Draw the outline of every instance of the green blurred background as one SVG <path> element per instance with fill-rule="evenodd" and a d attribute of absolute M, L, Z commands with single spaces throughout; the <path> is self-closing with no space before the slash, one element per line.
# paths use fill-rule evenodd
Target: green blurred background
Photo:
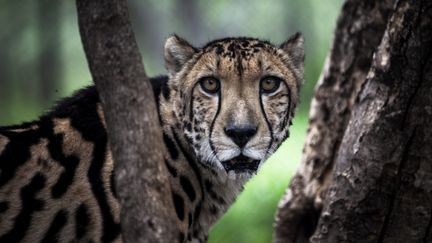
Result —
<path fill-rule="evenodd" d="M 281 43 L 296 31 L 301 31 L 306 39 L 305 85 L 301 97 L 302 101 L 291 129 L 291 136 L 267 162 L 260 172 L 246 186 L 245 190 L 223 218 L 213 229 L 210 234 L 209 243 L 262 243 L 271 241 L 274 216 L 278 202 L 284 191 L 299 162 L 306 132 L 308 110 L 314 86 L 321 72 L 330 43 L 337 16 L 342 4 L 342 0 L 280 0 L 200 1 L 196 0 L 146 1 L 130 0 L 129 6 L 133 27 L 142 53 L 147 74 L 152 76 L 164 73 L 162 50 L 165 38 L 175 32 L 197 46 L 201 46 L 211 39 L 229 36 L 251 36 L 269 40 L 274 43 Z M 35 119 L 57 100 L 84 86 L 91 84 L 91 78 L 80 40 L 77 24 L 75 5 L 74 1 L 24 0 L 16 1 L 0 0 L 0 125 L 7 125 Z"/>

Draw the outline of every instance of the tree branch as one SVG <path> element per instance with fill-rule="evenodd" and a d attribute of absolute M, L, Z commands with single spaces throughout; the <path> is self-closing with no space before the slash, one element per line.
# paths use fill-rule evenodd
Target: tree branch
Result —
<path fill-rule="evenodd" d="M 414 1 L 410 0 L 387 1 L 348 0 L 344 6 L 336 30 L 332 49 L 326 66 L 317 87 L 311 109 L 309 131 L 301 165 L 280 205 L 275 232 L 275 242 L 428 242 L 431 238 L 430 228 L 432 211 L 430 186 L 432 182 L 432 130 L 429 126 L 432 122 L 432 60 L 431 56 L 432 36 L 432 2 L 425 0 Z"/>
<path fill-rule="evenodd" d="M 414 1 L 408 0 L 399 0 L 396 5 L 381 42 L 378 46 L 365 82 L 353 106 L 351 118 L 346 130 L 336 159 L 333 174 L 333 183 L 329 190 L 323 212 L 311 242 L 419 242 L 429 237 L 428 226 L 432 212 L 430 186 L 432 182 L 432 130 L 430 126 L 432 119 L 431 105 L 432 101 L 432 60 L 431 55 L 432 37 L 430 27 L 432 23 L 432 2 L 425 0 Z"/>
<path fill-rule="evenodd" d="M 309 242 L 309 237 L 313 234 L 324 203 L 327 190 L 332 182 L 332 173 L 337 153 L 351 115 L 351 110 L 355 100 L 365 80 L 368 71 L 370 67 L 373 54 L 380 41 L 385 29 L 388 17 L 393 7 L 395 0 L 384 0 L 379 2 L 364 0 L 347 0 L 344 4 L 335 30 L 333 44 L 323 71 L 317 86 L 311 106 L 308 133 L 304 147 L 302 159 L 298 171 L 294 176 L 284 197 L 280 202 L 276 220 L 274 242 Z"/>
<path fill-rule="evenodd" d="M 115 164 L 115 182 L 121 208 L 121 217 L 122 235 L 124 242 L 174 242 L 178 233 L 175 225 L 173 207 L 169 197 L 170 191 L 167 172 L 163 164 L 163 147 L 161 130 L 158 122 L 154 96 L 149 82 L 146 76 L 142 62 L 129 20 L 126 0 L 100 0 L 96 1 L 82 0 L 77 0 L 78 18 L 82 41 L 93 79 L 97 87 L 101 99 L 107 126 L 109 140 Z"/>

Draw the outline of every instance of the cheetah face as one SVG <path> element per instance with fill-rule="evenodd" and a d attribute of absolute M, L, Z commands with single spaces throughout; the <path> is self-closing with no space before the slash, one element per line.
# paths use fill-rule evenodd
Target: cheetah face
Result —
<path fill-rule="evenodd" d="M 163 105 L 174 112 L 173 118 L 184 134 L 187 142 L 193 150 L 196 157 L 204 166 L 208 166 L 236 174 L 244 173 L 249 174 L 255 173 L 264 160 L 270 156 L 288 135 L 288 128 L 296 106 L 298 102 L 299 89 L 303 81 L 303 62 L 304 56 L 302 35 L 296 34 L 278 48 L 267 42 L 249 38 L 231 38 L 214 41 L 199 49 L 195 48 L 179 37 L 173 36 L 168 39 L 165 45 L 165 59 L 170 78 L 169 83 L 171 90 L 171 101 Z"/>

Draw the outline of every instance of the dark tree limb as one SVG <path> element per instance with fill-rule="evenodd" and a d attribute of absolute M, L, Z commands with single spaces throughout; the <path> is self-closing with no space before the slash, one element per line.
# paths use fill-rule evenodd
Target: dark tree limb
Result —
<path fill-rule="evenodd" d="M 420 1 L 401 0 L 397 2 L 391 19 L 373 60 L 372 66 L 355 104 L 350 122 L 347 128 L 335 161 L 336 166 L 333 172 L 333 183 L 327 196 L 327 202 L 311 242 L 338 242 L 347 240 L 358 242 L 430 242 L 430 225 L 432 214 L 432 132 L 430 126 L 432 119 L 432 58 L 431 54 L 432 40 L 432 2 L 424 0 Z"/>
<path fill-rule="evenodd" d="M 170 195 L 168 177 L 163 161 L 162 136 L 160 126 L 158 122 L 154 97 L 150 84 L 146 76 L 139 51 L 130 25 L 126 0 L 101 0 L 97 1 L 77 0 L 78 17 L 81 36 L 84 48 L 92 76 L 99 92 L 106 120 L 109 140 L 115 162 L 115 181 L 121 208 L 121 217 L 122 235 L 124 242 L 175 242 L 178 234 L 175 223 L 172 203 L 166 195 Z"/>
<path fill-rule="evenodd" d="M 426 0 L 418 1 L 400 0 L 394 4 L 390 1 L 365 1 L 347 1 L 339 20 L 329 61 L 317 89 L 311 112 L 310 128 L 301 167 L 291 183 L 285 199 L 281 201 L 275 233 L 275 242 L 431 242 L 432 203 L 432 131 L 430 127 L 432 120 L 432 61 L 430 53 L 432 42 L 432 3 Z M 355 35 L 359 29 L 363 34 Z"/>
<path fill-rule="evenodd" d="M 309 127 L 300 167 L 292 179 L 284 197 L 280 203 L 276 219 L 275 233 L 274 238 L 275 242 L 307 242 L 314 230 L 322 209 L 327 189 L 330 184 L 336 155 L 351 115 L 351 110 L 355 99 L 365 79 L 371 64 L 372 56 L 378 45 L 384 32 L 388 17 L 396 0 L 383 0 L 378 4 L 374 1 L 347 0 L 344 5 L 335 30 L 333 43 L 330 53 L 316 89 L 311 105 Z"/>

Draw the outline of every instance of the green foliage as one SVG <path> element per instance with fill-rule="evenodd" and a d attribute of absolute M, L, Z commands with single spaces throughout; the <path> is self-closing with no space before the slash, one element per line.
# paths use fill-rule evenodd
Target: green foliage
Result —
<path fill-rule="evenodd" d="M 227 36 L 253 36 L 269 40 L 274 43 L 281 43 L 295 32 L 301 31 L 306 40 L 305 84 L 301 94 L 302 101 L 291 129 L 291 136 L 266 163 L 257 176 L 250 181 L 234 205 L 212 231 L 209 239 L 211 243 L 227 242 L 255 242 L 259 243 L 271 241 L 273 221 L 277 204 L 284 191 L 300 160 L 307 123 L 307 114 L 313 90 L 323 65 L 342 0 L 315 1 L 311 0 L 281 0 L 263 1 L 257 0 L 221 1 L 199 1 L 195 0 L 183 1 L 133 0 L 129 2 L 132 21 L 148 75 L 153 76 L 164 72 L 162 50 L 164 39 L 174 32 L 199 46 L 210 40 Z M 2 46 L 0 53 L 0 125 L 12 124 L 35 119 L 53 104 L 56 99 L 69 95 L 75 90 L 92 83 L 80 39 L 77 23 L 74 1 L 39 1 L 23 0 L 21 1 L 0 1 L 0 28 L 5 31 L 0 32 L 0 42 Z M 59 26 L 61 35 L 57 36 L 60 46 L 53 46 L 61 58 L 61 73 L 58 77 L 58 88 L 44 86 L 39 64 L 41 59 L 39 35 L 55 27 Z M 51 11 L 51 4 L 60 4 L 60 13 L 59 25 L 45 26 L 34 24 L 40 10 Z M 55 94 L 51 97 L 41 97 L 41 89 L 50 89 Z"/>

